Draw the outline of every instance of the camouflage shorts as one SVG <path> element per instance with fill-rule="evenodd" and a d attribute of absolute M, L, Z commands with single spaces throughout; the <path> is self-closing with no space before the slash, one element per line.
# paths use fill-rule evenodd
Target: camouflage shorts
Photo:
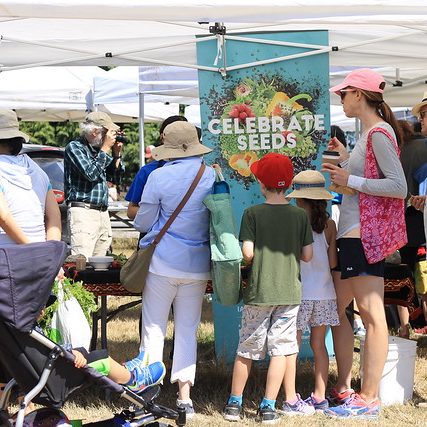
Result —
<path fill-rule="evenodd" d="M 299 305 L 273 306 L 265 306 L 245 305 L 243 309 L 239 343 L 237 354 L 242 357 L 253 360 L 263 360 L 267 354 L 270 356 L 284 356 L 294 354 L 298 352 L 296 323 Z"/>

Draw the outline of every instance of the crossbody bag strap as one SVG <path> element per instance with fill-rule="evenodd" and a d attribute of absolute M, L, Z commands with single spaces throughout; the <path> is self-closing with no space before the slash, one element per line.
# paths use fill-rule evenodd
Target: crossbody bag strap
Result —
<path fill-rule="evenodd" d="M 176 218 L 182 209 L 189 199 L 199 182 L 205 170 L 206 166 L 204 163 L 202 163 L 197 174 L 188 190 L 179 204 L 167 221 L 153 241 L 152 244 L 157 245 L 170 226 Z"/>

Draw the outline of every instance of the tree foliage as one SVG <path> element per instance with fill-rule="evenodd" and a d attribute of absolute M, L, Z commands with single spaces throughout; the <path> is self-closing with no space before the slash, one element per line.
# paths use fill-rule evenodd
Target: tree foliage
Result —
<path fill-rule="evenodd" d="M 72 122 L 20 122 L 20 129 L 31 136 L 31 143 L 52 146 L 65 147 L 68 142 L 79 136 L 79 124 Z M 120 127 L 125 133 L 127 141 L 124 146 L 123 153 L 123 159 L 126 169 L 125 177 L 123 183 L 125 187 L 130 184 L 140 167 L 139 162 L 139 131 L 137 123 L 126 123 Z M 158 142 L 159 138 L 159 123 L 144 123 L 144 146 L 152 145 Z"/>

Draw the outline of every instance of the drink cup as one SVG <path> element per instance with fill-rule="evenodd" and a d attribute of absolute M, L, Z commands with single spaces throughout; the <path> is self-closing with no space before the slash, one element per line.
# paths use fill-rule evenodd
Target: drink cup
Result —
<path fill-rule="evenodd" d="M 322 156 L 322 163 L 328 163 L 337 166 L 339 165 L 339 161 L 340 155 L 338 151 L 323 151 Z M 353 195 L 351 194 L 356 194 L 356 191 L 350 187 L 339 185 L 332 183 L 329 188 L 330 191 L 333 191 L 337 193 L 344 194 Z"/>
<path fill-rule="evenodd" d="M 322 156 L 322 163 L 328 163 L 332 164 L 336 166 L 340 163 L 339 162 L 340 155 L 338 151 L 323 151 Z"/>

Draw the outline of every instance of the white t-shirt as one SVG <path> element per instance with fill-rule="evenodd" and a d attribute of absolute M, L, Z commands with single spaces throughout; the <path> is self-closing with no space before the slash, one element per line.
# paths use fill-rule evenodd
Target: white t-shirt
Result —
<path fill-rule="evenodd" d="M 16 156 L 8 155 L 0 155 L 0 191 L 2 192 L 13 217 L 17 223 L 32 242 L 40 242 L 46 240 L 45 222 L 44 218 L 45 214 L 45 204 L 47 193 L 50 187 L 49 179 L 46 173 L 30 158 L 25 154 Z M 0 226 L 0 246 L 7 246 L 16 244 L 5 232 Z"/>

